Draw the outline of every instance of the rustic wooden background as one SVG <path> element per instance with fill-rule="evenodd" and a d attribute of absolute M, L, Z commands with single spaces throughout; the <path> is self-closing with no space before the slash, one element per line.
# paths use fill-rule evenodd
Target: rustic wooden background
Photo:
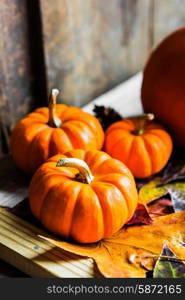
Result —
<path fill-rule="evenodd" d="M 184 0 L 70 0 L 1 0 L 0 5 L 0 128 L 0 157 L 8 152 L 8 136 L 14 123 L 35 107 L 47 104 L 48 91 L 53 87 L 59 88 L 61 92 L 61 100 L 66 103 L 81 106 L 112 87 L 123 81 L 143 67 L 153 47 L 167 34 L 179 27 L 184 26 L 185 22 Z"/>

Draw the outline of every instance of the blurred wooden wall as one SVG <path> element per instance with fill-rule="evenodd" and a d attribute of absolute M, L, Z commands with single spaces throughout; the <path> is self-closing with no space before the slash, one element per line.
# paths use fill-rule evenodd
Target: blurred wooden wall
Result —
<path fill-rule="evenodd" d="M 0 5 L 0 128 L 0 156 L 8 151 L 8 136 L 13 124 L 36 106 L 47 105 L 47 97 L 49 90 L 53 87 L 59 88 L 61 92 L 60 97 L 64 103 L 81 106 L 107 90 L 111 88 L 142 69 L 153 47 L 166 35 L 177 28 L 185 25 L 185 0 L 48 0 L 1 0 Z"/>

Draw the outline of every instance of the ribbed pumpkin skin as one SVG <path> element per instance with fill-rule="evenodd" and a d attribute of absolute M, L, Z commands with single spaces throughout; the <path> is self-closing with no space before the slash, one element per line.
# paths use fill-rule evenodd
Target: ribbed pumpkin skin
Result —
<path fill-rule="evenodd" d="M 48 125 L 48 121 L 49 113 L 48 108 L 45 107 L 36 109 L 35 111 L 29 114 L 23 119 L 17 123 L 12 133 L 10 142 L 13 158 L 18 167 L 28 174 L 33 174 L 37 167 L 47 160 L 50 157 L 59 153 L 63 153 L 72 149 L 80 148 L 85 150 L 96 149 L 100 150 L 104 140 L 104 134 L 101 126 L 98 120 L 93 116 L 75 107 L 71 107 L 61 104 L 57 104 L 56 107 L 58 117 L 62 120 L 63 124 L 60 128 L 53 128 Z"/>
<path fill-rule="evenodd" d="M 105 139 L 105 151 L 113 157 L 123 162 L 131 171 L 135 178 L 144 178 L 149 176 L 158 172 L 165 166 L 169 159 L 172 151 L 172 142 L 171 138 L 167 132 L 165 131 L 163 127 L 159 125 L 152 122 L 146 125 L 144 129 L 144 133 L 140 135 L 135 135 L 134 132 L 138 126 L 137 121 L 133 119 L 126 119 L 115 123 L 108 128 L 106 132 Z"/>
<path fill-rule="evenodd" d="M 66 238 L 71 238 L 81 243 L 92 243 L 111 236 L 112 234 L 116 232 L 132 217 L 138 202 L 138 197 L 134 179 L 131 173 L 125 165 L 119 161 L 111 158 L 108 154 L 100 151 L 92 151 L 74 150 L 63 155 L 57 155 L 51 158 L 38 169 L 34 175 L 30 184 L 29 191 L 29 201 L 32 212 L 36 218 L 38 218 L 44 226 L 52 232 Z M 95 179 L 89 184 L 76 181 L 75 177 L 78 172 L 77 169 L 69 167 L 56 167 L 56 162 L 63 157 L 74 157 L 84 160 L 89 166 Z"/>

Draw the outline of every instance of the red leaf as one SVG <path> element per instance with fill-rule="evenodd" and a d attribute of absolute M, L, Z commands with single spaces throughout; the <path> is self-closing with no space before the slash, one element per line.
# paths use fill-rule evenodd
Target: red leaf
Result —
<path fill-rule="evenodd" d="M 138 205 L 135 212 L 133 217 L 132 218 L 127 224 L 127 225 L 140 224 L 146 224 L 148 225 L 152 223 L 152 220 L 146 208 L 143 204 L 138 204 Z"/>
<path fill-rule="evenodd" d="M 167 198 L 161 198 L 153 201 L 148 204 L 148 212 L 150 216 L 152 219 L 158 217 L 173 213 L 174 211 L 173 207 L 172 202 L 169 198 L 165 197 Z"/>

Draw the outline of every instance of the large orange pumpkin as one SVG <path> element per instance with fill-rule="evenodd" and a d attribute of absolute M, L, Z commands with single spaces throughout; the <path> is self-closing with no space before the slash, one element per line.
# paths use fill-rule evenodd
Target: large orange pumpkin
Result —
<path fill-rule="evenodd" d="M 57 155 L 51 158 L 40 167 L 33 176 L 29 189 L 29 201 L 31 209 L 35 217 L 39 219 L 46 228 L 53 232 L 66 238 L 71 238 L 81 243 L 90 243 L 95 242 L 103 238 L 107 238 L 117 231 L 132 217 L 137 205 L 138 197 L 134 179 L 131 173 L 125 165 L 121 162 L 112 158 L 107 154 L 101 151 L 92 150 L 88 151 L 80 150 L 74 150 L 63 155 Z"/>
<path fill-rule="evenodd" d="M 13 130 L 11 138 L 11 149 L 14 160 L 18 167 L 28 174 L 32 174 L 37 168 L 40 165 L 50 157 L 58 153 L 63 153 L 72 149 L 79 148 L 87 150 L 92 149 L 101 149 L 104 138 L 104 134 L 101 126 L 98 120 L 94 116 L 87 113 L 76 107 L 71 107 L 61 104 L 56 104 L 56 98 L 59 90 L 53 89 L 49 102 L 49 109 L 46 107 L 39 108 L 29 114 L 17 124 Z"/>
<path fill-rule="evenodd" d="M 158 172 L 165 166 L 169 159 L 172 151 L 172 141 L 169 135 L 161 125 L 151 122 L 155 116 L 152 114 L 146 114 L 142 116 L 137 118 L 125 119 L 121 121 L 117 122 L 113 124 L 107 129 L 105 139 L 105 151 L 113 157 L 118 159 L 124 163 L 131 171 L 136 178 L 142 178 L 147 177 Z"/>
<path fill-rule="evenodd" d="M 145 112 L 150 112 L 154 113 L 157 119 L 164 124 L 172 136 L 175 143 L 179 146 L 185 147 L 185 96 L 185 26 L 171 34 L 161 42 L 157 48 L 152 53 L 145 67 L 141 93 L 143 106 Z"/>

